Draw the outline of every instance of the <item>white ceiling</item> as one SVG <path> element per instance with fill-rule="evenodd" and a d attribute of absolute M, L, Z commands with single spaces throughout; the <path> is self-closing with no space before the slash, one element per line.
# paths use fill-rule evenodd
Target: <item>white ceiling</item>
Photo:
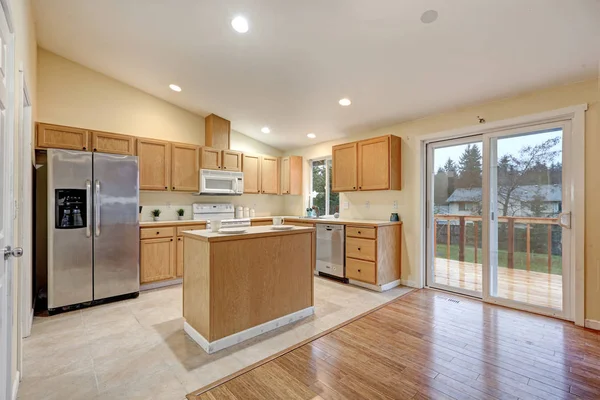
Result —
<path fill-rule="evenodd" d="M 233 129 L 281 149 L 291 149 L 466 105 L 556 84 L 598 75 L 600 32 L 600 1 L 593 0 L 253 0 L 34 0 L 39 46 L 201 115 L 214 113 L 231 120 Z M 249 18 L 250 30 L 246 35 L 233 31 L 229 21 L 239 13 Z M 421 14 L 428 9 L 436 9 L 440 15 L 436 23 L 425 25 L 420 20 Z M 354 103 L 345 109 L 337 104 L 341 97 L 349 97 Z M 174 82 L 184 89 L 181 93 L 172 92 L 167 86 Z M 271 128 L 271 134 L 262 134 L 260 128 L 266 125 Z M 311 140 L 305 136 L 313 131 L 318 137 Z"/>

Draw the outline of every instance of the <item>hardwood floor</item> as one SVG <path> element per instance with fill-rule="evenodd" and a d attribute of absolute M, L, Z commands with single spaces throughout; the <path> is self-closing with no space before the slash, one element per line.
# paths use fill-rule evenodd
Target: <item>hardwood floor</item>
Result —
<path fill-rule="evenodd" d="M 567 322 L 492 305 L 432 290 L 418 290 L 383 308 L 196 397 L 203 400 L 224 399 L 498 399 L 571 399 L 577 398 L 600 399 L 600 336 L 598 332 L 577 327 Z"/>
<path fill-rule="evenodd" d="M 562 275 L 502 267 L 498 267 L 498 290 L 497 297 L 513 300 L 532 305 L 553 308 L 558 310 L 562 309 Z M 463 262 L 437 257 L 435 261 L 435 283 L 476 291 L 482 292 L 482 264 L 467 262 Z"/>

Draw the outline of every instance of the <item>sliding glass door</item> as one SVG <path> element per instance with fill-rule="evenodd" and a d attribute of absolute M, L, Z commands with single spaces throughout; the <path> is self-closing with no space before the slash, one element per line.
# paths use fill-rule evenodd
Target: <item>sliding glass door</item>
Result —
<path fill-rule="evenodd" d="M 569 153 L 570 122 L 558 122 L 495 132 L 465 138 L 428 143 L 427 148 L 427 286 L 483 298 L 485 301 L 569 319 L 570 269 L 570 213 L 571 209 L 569 160 L 562 156 Z"/>
<path fill-rule="evenodd" d="M 563 157 L 563 147 L 567 145 L 570 125 L 566 123 L 555 123 L 485 135 L 484 141 L 489 162 L 484 183 L 489 200 L 489 208 L 486 212 L 489 228 L 489 289 L 486 294 L 486 299 L 493 302 L 552 315 L 566 317 L 570 278 L 569 274 L 570 206 L 569 196 L 565 196 L 570 180 L 569 168 Z"/>
<path fill-rule="evenodd" d="M 482 269 L 482 184 L 482 135 L 463 139 L 451 140 L 429 144 L 427 148 L 428 160 L 428 231 L 428 286 L 452 291 L 477 297 L 482 297 L 483 278 Z"/>

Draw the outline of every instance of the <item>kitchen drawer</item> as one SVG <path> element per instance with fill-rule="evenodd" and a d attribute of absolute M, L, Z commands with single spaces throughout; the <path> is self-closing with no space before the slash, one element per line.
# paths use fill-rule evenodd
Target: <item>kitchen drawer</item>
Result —
<path fill-rule="evenodd" d="M 150 239 L 157 238 L 170 237 L 174 236 L 175 231 L 174 227 L 159 227 L 155 228 L 144 228 L 140 229 L 140 239 Z"/>
<path fill-rule="evenodd" d="M 206 224 L 201 224 L 197 225 L 193 225 L 179 226 L 177 228 L 177 236 L 182 236 L 182 235 L 184 231 L 197 230 L 205 230 L 206 228 Z"/>
<path fill-rule="evenodd" d="M 376 270 L 375 263 L 370 261 L 366 261 L 349 258 L 346 258 L 346 278 L 362 281 L 367 283 L 376 284 Z"/>
<path fill-rule="evenodd" d="M 284 225 L 290 225 L 302 227 L 315 227 L 315 224 L 307 222 L 288 221 L 285 221 Z"/>
<path fill-rule="evenodd" d="M 272 219 L 268 219 L 270 220 L 265 220 L 251 221 L 251 226 L 263 226 L 272 225 Z"/>
<path fill-rule="evenodd" d="M 358 237 L 371 239 L 375 239 L 376 237 L 376 228 L 366 227 L 362 227 L 352 226 L 348 225 L 347 227 L 346 225 L 346 236 L 351 237 Z"/>
<path fill-rule="evenodd" d="M 350 237 L 346 238 L 346 256 L 348 257 L 371 261 L 376 261 L 376 241 L 371 239 L 365 239 Z"/>

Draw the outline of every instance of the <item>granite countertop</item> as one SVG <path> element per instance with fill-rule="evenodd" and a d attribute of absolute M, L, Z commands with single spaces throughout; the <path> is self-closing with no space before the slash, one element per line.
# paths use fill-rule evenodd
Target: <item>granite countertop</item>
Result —
<path fill-rule="evenodd" d="M 327 224 L 333 224 L 356 225 L 364 225 L 381 226 L 402 224 L 402 221 L 377 220 L 365 219 L 337 218 L 304 218 L 296 216 L 283 216 L 284 220 L 291 221 L 312 223 Z M 265 221 L 270 220 L 274 217 L 255 217 L 250 220 L 257 221 Z"/>
<path fill-rule="evenodd" d="M 272 229 L 272 226 L 257 226 L 253 227 L 245 227 L 245 233 L 228 234 L 213 232 L 210 230 L 199 230 L 185 231 L 183 236 L 189 236 L 199 238 L 202 240 L 206 240 L 210 241 L 231 238 L 238 238 L 252 236 L 275 236 L 293 233 L 300 231 L 308 231 L 306 232 L 314 231 L 315 228 L 309 227 L 300 227 L 294 226 L 290 229 L 282 230 L 278 230 Z"/>
<path fill-rule="evenodd" d="M 160 226 L 187 225 L 197 225 L 206 224 L 208 221 L 200 220 L 178 220 L 170 221 L 164 220 L 166 221 L 160 220 L 162 221 L 144 221 L 139 223 L 140 227 L 156 227 Z"/>

